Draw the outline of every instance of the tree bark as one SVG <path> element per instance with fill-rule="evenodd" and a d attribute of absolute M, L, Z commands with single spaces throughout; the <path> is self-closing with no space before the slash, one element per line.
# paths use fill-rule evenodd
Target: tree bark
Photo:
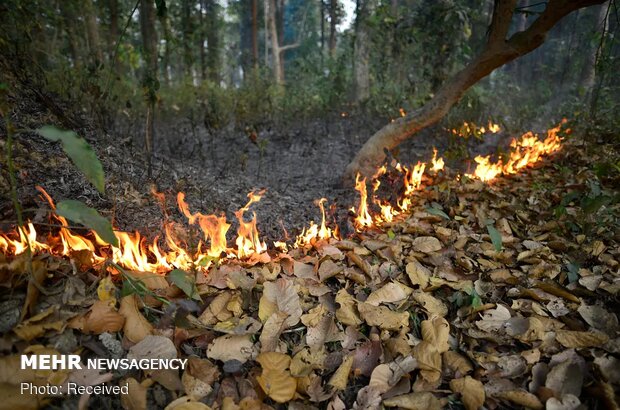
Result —
<path fill-rule="evenodd" d="M 110 16 L 110 21 L 108 45 L 108 50 L 110 66 L 111 66 L 115 73 L 119 74 L 120 68 L 118 62 L 118 58 L 115 54 L 116 46 L 116 42 L 119 41 L 119 17 L 118 0 L 108 0 L 108 9 Z"/>
<path fill-rule="evenodd" d="M 329 50 L 330 57 L 335 57 L 336 48 L 337 42 L 336 31 L 336 27 L 339 21 L 338 12 L 338 0 L 330 0 L 329 14 L 330 20 Z"/>
<path fill-rule="evenodd" d="M 103 54 L 101 46 L 96 13 L 95 7 L 92 0 L 84 0 L 85 18 L 89 53 L 93 63 L 97 66 L 104 62 Z"/>
<path fill-rule="evenodd" d="M 170 85 L 171 78 L 170 73 L 170 66 L 171 44 L 171 35 L 170 22 L 167 11 L 166 13 L 159 16 L 159 20 L 162 28 L 164 40 L 165 41 L 164 50 L 162 58 L 162 68 L 163 80 L 166 86 Z"/>
<path fill-rule="evenodd" d="M 207 50 L 207 78 L 217 84 L 219 84 L 220 78 L 220 51 L 219 36 L 218 21 L 219 19 L 217 5 L 215 0 L 204 0 L 206 16 L 206 28 Z"/>
<path fill-rule="evenodd" d="M 258 0 L 252 0 L 252 50 L 253 64 L 255 69 L 258 69 L 259 54 L 258 39 Z"/>
<path fill-rule="evenodd" d="M 182 16 L 181 20 L 183 45 L 183 55 L 184 69 L 187 76 L 193 77 L 193 66 L 194 60 L 192 50 L 193 25 L 192 20 L 191 5 L 189 0 L 182 0 Z"/>
<path fill-rule="evenodd" d="M 282 57 L 282 53 L 289 49 L 297 47 L 300 44 L 296 43 L 282 46 L 280 43 L 277 26 L 276 9 L 276 0 L 265 0 L 266 17 L 270 40 L 273 60 L 272 62 L 275 82 L 279 85 L 283 85 L 285 81 L 284 68 Z"/>
<path fill-rule="evenodd" d="M 586 54 L 580 76 L 579 83 L 579 88 L 587 101 L 591 95 L 595 82 L 597 57 L 599 48 L 599 44 L 593 44 L 592 38 L 599 32 L 604 33 L 607 29 L 608 21 L 607 17 L 608 1 L 594 8 L 586 33 L 587 40 Z"/>
<path fill-rule="evenodd" d="M 513 34 L 510 38 L 506 39 L 513 15 L 516 0 L 496 0 L 487 44 L 484 50 L 464 68 L 447 81 L 427 104 L 403 117 L 398 119 L 379 130 L 363 145 L 347 168 L 344 177 L 346 182 L 351 183 L 357 173 L 370 177 L 385 158 L 384 149 L 392 149 L 421 130 L 441 120 L 470 87 L 499 67 L 539 47 L 544 41 L 549 30 L 566 15 L 580 8 L 602 3 L 606 0 L 549 0 L 545 9 L 526 30 Z"/>
<path fill-rule="evenodd" d="M 154 133 L 154 111 L 156 96 L 157 70 L 158 55 L 157 52 L 157 34 L 155 30 L 155 9 L 153 0 L 142 0 L 140 3 L 140 25 L 144 52 L 145 68 L 144 72 L 143 85 L 146 91 L 147 112 L 145 128 L 145 145 L 148 175 L 151 176 L 151 161 L 153 149 Z"/>
<path fill-rule="evenodd" d="M 355 35 L 354 43 L 353 60 L 354 96 L 354 103 L 361 103 L 369 99 L 370 95 L 370 76 L 369 61 L 370 57 L 369 38 L 369 33 L 368 18 L 373 8 L 375 0 L 358 0 L 356 10 Z"/>

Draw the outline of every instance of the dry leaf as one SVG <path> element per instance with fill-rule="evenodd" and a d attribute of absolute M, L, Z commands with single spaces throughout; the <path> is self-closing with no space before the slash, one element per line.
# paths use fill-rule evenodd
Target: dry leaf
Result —
<path fill-rule="evenodd" d="M 338 321 L 345 325 L 356 326 L 363 322 L 360 318 L 358 314 L 356 306 L 357 302 L 353 296 L 349 294 L 346 289 L 340 289 L 336 295 L 335 301 L 339 306 L 336 311 L 336 317 Z"/>
<path fill-rule="evenodd" d="M 448 312 L 448 307 L 440 300 L 436 298 L 430 294 L 422 291 L 417 290 L 412 293 L 411 297 L 428 312 L 432 315 L 435 315 L 443 317 L 447 316 Z"/>
<path fill-rule="evenodd" d="M 429 284 L 430 278 L 432 275 L 429 269 L 425 267 L 419 262 L 414 260 L 406 265 L 406 272 L 409 278 L 412 285 L 419 285 L 421 289 L 427 288 Z"/>
<path fill-rule="evenodd" d="M 462 378 L 454 379 L 450 381 L 450 388 L 453 392 L 461 394 L 463 404 L 467 410 L 476 410 L 482 407 L 485 401 L 485 392 L 483 384 L 478 380 L 474 379 L 469 376 Z"/>
<path fill-rule="evenodd" d="M 125 337 L 133 343 L 137 343 L 139 342 L 152 333 L 153 329 L 152 325 L 144 317 L 139 310 L 137 304 L 136 295 L 129 295 L 121 298 L 119 313 L 125 317 L 125 321 L 123 329 Z"/>
<path fill-rule="evenodd" d="M 218 360 L 225 362 L 231 360 L 237 360 L 243 364 L 254 356 L 254 345 L 251 340 L 249 335 L 224 335 L 213 340 L 207 350 L 207 358 Z"/>
<path fill-rule="evenodd" d="M 431 392 L 415 392 L 390 398 L 383 401 L 383 405 L 390 407 L 399 407 L 403 409 L 414 410 L 440 410 L 443 408 L 441 400 L 437 399 Z"/>
<path fill-rule="evenodd" d="M 420 368 L 420 375 L 426 380 L 431 383 L 437 382 L 441 376 L 441 368 L 442 366 L 441 353 L 436 350 L 435 346 L 428 342 L 422 341 L 413 348 L 413 355 L 416 359 L 418 363 L 418 367 Z"/>
<path fill-rule="evenodd" d="M 345 390 L 348 384 L 348 378 L 352 368 L 353 362 L 353 355 L 347 355 L 341 364 L 336 371 L 332 376 L 328 384 L 332 386 L 337 390 Z"/>
<path fill-rule="evenodd" d="M 322 369 L 324 368 L 324 364 L 326 357 L 326 352 L 324 348 L 318 349 L 311 349 L 307 346 L 293 356 L 290 365 L 290 372 L 293 377 L 305 377 L 312 373 L 313 370 Z"/>
<path fill-rule="evenodd" d="M 286 313 L 280 311 L 276 311 L 268 318 L 263 327 L 259 340 L 261 344 L 261 352 L 266 352 L 275 351 L 278 345 L 279 338 L 282 332 L 285 328 L 285 323 L 289 315 Z"/>
<path fill-rule="evenodd" d="M 298 323 L 302 313 L 299 297 L 295 288 L 293 281 L 285 278 L 281 278 L 273 282 L 265 282 L 263 293 L 259 303 L 259 318 L 264 324 L 270 316 L 278 310 L 289 315 L 285 322 L 285 329 Z"/>
<path fill-rule="evenodd" d="M 189 396 L 184 396 L 175 400 L 166 406 L 164 410 L 210 410 L 212 408 L 201 402 L 195 401 Z"/>
<path fill-rule="evenodd" d="M 579 348 L 598 347 L 606 343 L 609 339 L 609 337 L 603 333 L 599 332 L 576 331 L 562 330 L 556 330 L 556 340 L 566 348 Z"/>
<path fill-rule="evenodd" d="M 199 317 L 198 319 L 203 325 L 210 326 L 215 324 L 221 321 L 225 321 L 231 318 L 234 315 L 228 310 L 227 306 L 232 296 L 231 292 L 225 291 L 217 295 Z"/>
<path fill-rule="evenodd" d="M 450 326 L 446 320 L 442 317 L 434 316 L 430 319 L 421 322 L 421 332 L 423 340 L 430 343 L 439 353 L 443 353 L 449 351 L 449 346 L 448 342 Z"/>
<path fill-rule="evenodd" d="M 260 363 L 263 370 L 261 375 L 257 376 L 258 383 L 266 394 L 275 401 L 279 403 L 284 403 L 291 400 L 295 394 L 297 386 L 296 380 L 289 373 L 290 357 L 284 354 L 273 352 L 266 352 L 259 355 L 255 360 Z"/>
<path fill-rule="evenodd" d="M 365 302 L 374 306 L 378 306 L 382 303 L 396 303 L 405 300 L 412 292 L 414 290 L 398 282 L 390 282 L 370 294 Z"/>
<path fill-rule="evenodd" d="M 124 409 L 129 410 L 147 410 L 147 387 L 139 383 L 135 378 L 129 378 L 124 381 L 128 387 L 128 394 L 121 394 L 120 397 L 121 403 Z"/>
<path fill-rule="evenodd" d="M 383 306 L 374 306 L 360 301 L 357 306 L 363 320 L 370 326 L 377 326 L 383 329 L 390 330 L 398 330 L 402 328 L 408 328 L 409 318 L 408 312 L 395 312 L 388 308 Z"/>
<path fill-rule="evenodd" d="M 412 245 L 415 250 L 419 252 L 425 253 L 429 253 L 438 251 L 442 249 L 442 244 L 437 238 L 428 236 L 418 237 L 414 240 Z"/>
<path fill-rule="evenodd" d="M 524 390 L 507 390 L 498 393 L 494 395 L 494 397 L 511 402 L 512 403 L 532 409 L 539 410 L 544 408 L 540 400 L 534 395 Z"/>
<path fill-rule="evenodd" d="M 176 359 L 178 354 L 173 342 L 168 338 L 161 336 L 148 335 L 140 342 L 130 348 L 126 358 L 133 359 Z"/>

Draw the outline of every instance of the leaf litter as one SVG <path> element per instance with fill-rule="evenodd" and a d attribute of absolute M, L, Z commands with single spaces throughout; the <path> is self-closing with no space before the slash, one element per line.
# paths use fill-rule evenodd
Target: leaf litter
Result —
<path fill-rule="evenodd" d="M 30 342 L 29 351 L 78 352 L 76 333 L 85 341 L 81 354 L 114 357 L 116 349 L 128 357 L 188 357 L 190 365 L 183 371 L 131 372 L 127 374 L 48 373 L 19 370 L 17 354 L 3 356 L 0 374 L 0 388 L 9 403 L 16 403 L 20 381 L 61 384 L 69 380 L 85 380 L 89 383 L 127 383 L 130 392 L 119 401 L 125 409 L 217 409 L 284 408 L 373 409 L 392 407 L 411 409 L 523 407 L 537 409 L 575 409 L 603 402 L 608 407 L 618 406 L 620 337 L 616 304 L 620 287 L 620 250 L 612 221 L 618 205 L 605 206 L 595 220 L 580 225 L 574 216 L 581 212 L 575 203 L 563 201 L 574 185 L 585 185 L 594 177 L 586 168 L 568 174 L 559 167 L 545 166 L 486 184 L 464 177 L 459 180 L 438 175 L 434 184 L 414 193 L 414 207 L 408 215 L 343 240 L 325 240 L 251 263 L 237 262 L 213 267 L 207 277 L 179 272 L 165 278 L 132 271 L 123 279 L 79 268 L 79 258 L 65 260 L 37 254 L 32 262 L 40 285 L 62 287 L 70 283 L 64 292 L 39 294 L 37 286 L 29 285 L 24 310 L 28 315 L 1 339 L 4 348 Z M 10 261 L 0 255 L 0 268 L 6 285 L 15 285 L 26 261 L 23 255 Z M 20 404 L 35 409 L 55 400 L 42 394 Z M 86 407 L 89 397 L 82 397 L 79 405 Z M 569 148 L 574 155 L 581 148 Z"/>

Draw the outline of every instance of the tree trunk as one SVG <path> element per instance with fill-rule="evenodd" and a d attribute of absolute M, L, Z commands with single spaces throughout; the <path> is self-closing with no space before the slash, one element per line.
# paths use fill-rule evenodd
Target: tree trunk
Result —
<path fill-rule="evenodd" d="M 220 55 L 219 32 L 218 28 L 219 20 L 217 5 L 215 0 L 205 0 L 206 22 L 207 55 L 207 78 L 217 84 L 220 82 Z"/>
<path fill-rule="evenodd" d="M 167 12 L 159 16 L 159 20 L 162 28 L 165 44 L 162 59 L 162 70 L 164 85 L 169 86 L 171 81 L 170 74 L 170 67 L 171 37 L 170 22 L 169 17 Z"/>
<path fill-rule="evenodd" d="M 119 19 L 118 0 L 108 0 L 108 8 L 110 16 L 110 21 L 108 45 L 109 62 L 114 72 L 118 74 L 120 70 L 118 59 L 116 55 L 116 44 L 119 39 Z"/>
<path fill-rule="evenodd" d="M 385 158 L 384 149 L 392 149 L 421 130 L 441 120 L 469 88 L 497 68 L 539 47 L 544 41 L 549 30 L 566 15 L 580 8 L 602 3 L 606 0 L 549 0 L 546 8 L 525 31 L 518 32 L 505 39 L 512 20 L 516 0 L 496 0 L 487 44 L 484 50 L 464 68 L 447 81 L 427 104 L 387 125 L 378 131 L 365 143 L 345 171 L 345 181 L 351 183 L 357 173 L 370 177 Z"/>
<path fill-rule="evenodd" d="M 258 0 L 252 0 L 252 50 L 253 64 L 255 69 L 258 69 L 259 52 L 258 41 Z"/>
<path fill-rule="evenodd" d="M 181 20 L 183 45 L 183 58 L 185 74 L 191 78 L 193 78 L 193 65 L 194 61 L 192 51 L 193 33 L 193 29 L 191 7 L 191 2 L 188 0 L 182 0 L 182 16 Z"/>
<path fill-rule="evenodd" d="M 275 83 L 279 85 L 283 85 L 285 81 L 284 68 L 282 57 L 282 55 L 286 50 L 298 47 L 298 43 L 291 44 L 282 46 L 280 42 L 277 26 L 276 5 L 276 0 L 265 0 L 265 15 L 267 27 L 268 28 L 272 52 L 273 62 L 272 60 Z"/>
<path fill-rule="evenodd" d="M 206 10 L 205 0 L 200 0 L 200 5 L 198 15 L 198 28 L 197 43 L 199 51 L 200 72 L 201 78 L 203 81 L 207 80 L 207 61 L 205 45 L 205 34 L 207 30 L 205 26 L 204 18 L 205 8 Z"/>
<path fill-rule="evenodd" d="M 370 57 L 368 17 L 374 8 L 374 0 L 358 0 L 356 10 L 355 35 L 353 57 L 354 99 L 354 103 L 361 103 L 369 99 L 370 95 L 370 76 L 369 61 Z"/>
<path fill-rule="evenodd" d="M 73 6 L 70 2 L 60 2 L 60 10 L 65 29 L 67 36 L 71 58 L 76 69 L 81 69 L 81 60 L 79 43 L 75 28 L 76 22 L 76 18 Z"/>
<path fill-rule="evenodd" d="M 586 31 L 586 36 L 587 40 L 586 45 L 582 51 L 586 53 L 579 81 L 579 89 L 584 95 L 584 101 L 589 100 L 595 83 L 597 57 L 600 43 L 593 44 L 592 40 L 598 32 L 604 33 L 607 29 L 608 22 L 607 15 L 608 4 L 607 2 L 594 8 L 593 12 Z"/>
<path fill-rule="evenodd" d="M 140 3 L 140 24 L 144 53 L 145 67 L 143 81 L 143 85 L 146 92 L 147 112 L 145 130 L 145 145 L 148 175 L 151 176 L 151 161 L 153 149 L 154 133 L 154 110 L 156 98 L 157 68 L 158 57 L 157 52 L 157 35 L 155 29 L 155 10 L 153 0 L 142 0 Z"/>
<path fill-rule="evenodd" d="M 337 42 L 336 31 L 336 27 L 339 21 L 338 14 L 338 6 L 339 8 L 338 0 L 330 0 L 329 14 L 330 18 L 330 25 L 329 48 L 329 54 L 331 58 L 335 57 L 336 48 Z"/>
<path fill-rule="evenodd" d="M 89 54 L 94 65 L 97 66 L 104 62 L 103 53 L 101 47 L 96 12 L 95 7 L 92 0 L 84 0 L 84 5 L 86 28 L 88 43 Z"/>

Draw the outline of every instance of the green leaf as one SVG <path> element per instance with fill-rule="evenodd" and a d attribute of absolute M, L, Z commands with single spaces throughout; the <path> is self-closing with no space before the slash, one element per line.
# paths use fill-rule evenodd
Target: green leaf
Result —
<path fill-rule="evenodd" d="M 388 237 L 390 240 L 395 238 L 396 235 L 395 234 L 390 228 L 387 232 Z"/>
<path fill-rule="evenodd" d="M 184 292 L 189 298 L 201 301 L 201 299 L 198 293 L 194 280 L 189 273 L 179 269 L 175 269 L 169 273 L 169 277 L 172 283 Z"/>
<path fill-rule="evenodd" d="M 568 268 L 568 272 L 567 276 L 570 283 L 572 283 L 577 282 L 580 276 L 579 273 L 580 266 L 579 264 L 574 262 L 570 262 L 567 267 Z"/>
<path fill-rule="evenodd" d="M 106 242 L 116 247 L 119 246 L 118 240 L 113 231 L 111 223 L 94 209 L 87 206 L 82 202 L 74 200 L 66 200 L 58 203 L 56 210 L 57 214 L 74 222 L 79 223 L 93 230 Z"/>
<path fill-rule="evenodd" d="M 494 245 L 495 249 L 497 252 L 501 251 L 502 247 L 502 239 L 501 235 L 493 225 L 493 224 L 488 223 L 486 226 L 493 245 Z"/>
<path fill-rule="evenodd" d="M 65 152 L 77 167 L 86 177 L 88 181 L 94 185 L 99 192 L 104 193 L 105 189 L 105 185 L 103 168 L 94 151 L 86 140 L 80 137 L 74 131 L 64 131 L 52 126 L 44 126 L 36 130 L 38 134 L 47 139 L 54 142 L 60 141 Z"/>
<path fill-rule="evenodd" d="M 442 217 L 448 220 L 450 220 L 450 218 L 442 209 L 434 207 L 427 207 L 426 206 L 425 211 L 433 215 Z"/>

